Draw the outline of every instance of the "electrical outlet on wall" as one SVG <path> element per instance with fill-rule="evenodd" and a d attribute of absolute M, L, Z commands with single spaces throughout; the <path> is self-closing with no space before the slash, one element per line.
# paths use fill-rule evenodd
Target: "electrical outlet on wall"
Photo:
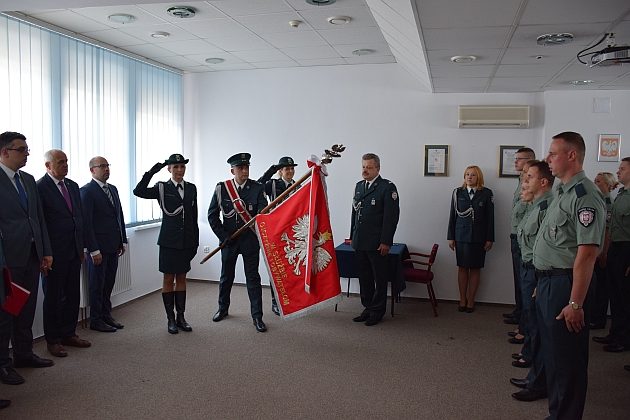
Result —
<path fill-rule="evenodd" d="M 203 251 L 205 254 L 209 254 L 210 252 L 210 246 L 204 246 L 203 249 Z"/>

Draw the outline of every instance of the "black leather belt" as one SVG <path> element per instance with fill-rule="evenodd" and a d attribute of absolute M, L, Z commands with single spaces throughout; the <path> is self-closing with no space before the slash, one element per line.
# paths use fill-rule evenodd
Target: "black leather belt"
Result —
<path fill-rule="evenodd" d="M 536 275 L 539 276 L 551 277 L 556 276 L 572 276 L 573 272 L 572 268 L 563 269 L 557 268 L 551 268 L 553 269 L 545 270 L 540 270 L 536 269 Z"/>
<path fill-rule="evenodd" d="M 522 266 L 529 269 L 535 269 L 535 268 L 532 262 L 530 261 L 528 262 L 522 262 Z"/>

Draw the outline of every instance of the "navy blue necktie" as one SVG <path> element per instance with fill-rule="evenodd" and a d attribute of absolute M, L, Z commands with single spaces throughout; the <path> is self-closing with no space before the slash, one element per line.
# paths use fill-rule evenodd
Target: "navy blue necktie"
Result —
<path fill-rule="evenodd" d="M 20 203 L 24 210 L 28 210 L 28 199 L 26 193 L 20 180 L 20 175 L 16 172 L 14 176 L 14 178 L 18 192 Z"/>

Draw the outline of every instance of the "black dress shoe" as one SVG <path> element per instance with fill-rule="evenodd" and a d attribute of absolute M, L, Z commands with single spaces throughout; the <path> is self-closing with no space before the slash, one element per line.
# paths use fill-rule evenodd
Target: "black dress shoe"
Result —
<path fill-rule="evenodd" d="M 54 365 L 53 361 L 49 359 L 45 359 L 40 357 L 33 353 L 30 357 L 23 359 L 17 359 L 17 358 L 13 360 L 13 366 L 19 368 L 24 367 L 41 368 L 50 367 Z"/>
<path fill-rule="evenodd" d="M 466 307 L 465 310 L 466 313 L 473 313 L 475 310 L 475 308 L 473 307 Z"/>
<path fill-rule="evenodd" d="M 512 366 L 520 368 L 526 368 L 530 367 L 532 363 L 523 359 L 520 359 L 512 361 Z"/>
<path fill-rule="evenodd" d="M 613 337 L 609 334 L 605 336 L 596 336 L 592 337 L 592 340 L 597 343 L 602 344 L 609 344 L 613 343 Z"/>
<path fill-rule="evenodd" d="M 280 314 L 280 312 L 278 306 L 276 302 L 272 302 L 272 304 L 271 309 L 274 314 L 279 316 Z"/>
<path fill-rule="evenodd" d="M 626 371 L 630 371 L 630 365 L 624 365 L 624 368 Z"/>
<path fill-rule="evenodd" d="M 513 312 L 511 313 L 503 313 L 502 316 L 504 318 L 514 318 L 514 314 Z"/>
<path fill-rule="evenodd" d="M 370 317 L 365 321 L 365 325 L 368 326 L 373 326 L 378 324 L 382 319 L 383 318 L 378 318 Z"/>
<path fill-rule="evenodd" d="M 21 384 L 25 382 L 24 378 L 11 367 L 0 367 L 0 382 L 11 385 L 17 385 Z"/>
<path fill-rule="evenodd" d="M 11 401 L 9 400 L 0 400 L 0 409 L 7 408 L 11 403 Z"/>
<path fill-rule="evenodd" d="M 545 392 L 531 390 L 526 388 L 523 389 L 511 395 L 516 400 L 528 402 L 534 401 L 548 397 Z"/>
<path fill-rule="evenodd" d="M 267 330 L 267 328 L 265 324 L 262 319 L 263 318 L 254 318 L 253 321 L 255 328 L 258 332 L 266 332 Z"/>
<path fill-rule="evenodd" d="M 108 325 L 117 329 L 123 329 L 124 327 L 124 325 L 118 322 L 112 318 L 110 317 L 106 318 L 103 318 L 104 323 L 105 323 Z"/>
<path fill-rule="evenodd" d="M 458 311 L 460 312 L 464 312 L 466 311 L 466 307 L 464 306 L 458 306 Z"/>
<path fill-rule="evenodd" d="M 605 324 L 595 323 L 589 323 L 589 328 L 592 330 L 604 329 L 606 325 Z"/>
<path fill-rule="evenodd" d="M 529 383 L 530 382 L 526 379 L 510 378 L 510 383 L 515 386 L 521 388 L 526 388 Z"/>
<path fill-rule="evenodd" d="M 519 321 L 517 319 L 513 318 L 506 318 L 502 321 L 506 324 L 513 325 L 518 325 L 519 323 Z"/>
<path fill-rule="evenodd" d="M 522 354 L 520 353 L 512 353 L 511 355 L 512 359 L 513 359 L 517 360 L 522 358 Z"/>
<path fill-rule="evenodd" d="M 603 349 L 604 351 L 609 352 L 617 353 L 629 350 L 630 348 L 621 344 L 612 343 L 604 346 Z"/>
<path fill-rule="evenodd" d="M 524 338 L 519 338 L 513 337 L 509 339 L 508 338 L 508 342 L 512 344 L 519 344 L 519 345 L 524 343 Z"/>
<path fill-rule="evenodd" d="M 507 334 L 510 337 L 515 337 L 518 333 L 515 331 L 508 331 Z"/>
<path fill-rule="evenodd" d="M 369 312 L 365 311 L 358 316 L 353 318 L 353 322 L 364 322 L 368 320 L 370 315 L 369 316 Z"/>
<path fill-rule="evenodd" d="M 213 322 L 218 322 L 222 320 L 228 316 L 228 311 L 227 309 L 223 310 L 224 309 L 220 309 L 214 314 L 213 319 L 212 317 Z"/>
<path fill-rule="evenodd" d="M 95 321 L 90 323 L 90 329 L 93 330 L 103 332 L 115 332 L 118 330 L 117 329 L 107 324 L 103 321 Z"/>

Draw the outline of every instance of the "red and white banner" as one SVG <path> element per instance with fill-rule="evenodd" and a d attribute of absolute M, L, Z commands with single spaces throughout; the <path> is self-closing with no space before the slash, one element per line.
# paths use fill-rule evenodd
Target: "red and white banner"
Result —
<path fill-rule="evenodd" d="M 312 172 L 311 177 L 293 194 L 269 213 L 256 215 L 256 229 L 282 318 L 302 316 L 311 311 L 335 304 L 341 299 L 341 289 L 323 179 L 325 170 L 314 157 L 308 163 Z"/>

